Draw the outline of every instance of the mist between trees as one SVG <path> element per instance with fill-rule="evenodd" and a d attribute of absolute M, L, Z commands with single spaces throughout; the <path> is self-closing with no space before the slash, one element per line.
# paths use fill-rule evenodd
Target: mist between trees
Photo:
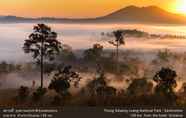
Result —
<path fill-rule="evenodd" d="M 186 58 L 185 53 L 180 53 L 172 52 L 167 49 L 153 52 L 151 59 L 146 60 L 146 53 L 139 52 L 128 50 L 120 51 L 120 46 L 124 46 L 128 44 L 125 41 L 126 30 L 117 30 L 109 33 L 111 34 L 106 36 L 107 40 L 104 41 L 117 48 L 113 50 L 106 50 L 101 44 L 97 43 L 90 48 L 85 50 L 73 51 L 72 47 L 57 41 L 57 33 L 53 31 L 50 27 L 44 24 L 39 24 L 34 27 L 33 33 L 25 40 L 24 49 L 25 53 L 32 54 L 33 62 L 17 64 L 4 61 L 0 63 L 0 86 L 1 88 L 0 93 L 4 93 L 0 97 L 0 104 L 5 105 L 22 106 L 26 105 L 53 106 L 75 105 L 90 106 L 113 106 L 136 105 L 142 105 L 146 106 L 153 105 L 163 106 L 161 105 L 180 106 L 185 106 L 186 94 L 185 66 Z M 10 95 L 11 92 L 15 93 Z"/>

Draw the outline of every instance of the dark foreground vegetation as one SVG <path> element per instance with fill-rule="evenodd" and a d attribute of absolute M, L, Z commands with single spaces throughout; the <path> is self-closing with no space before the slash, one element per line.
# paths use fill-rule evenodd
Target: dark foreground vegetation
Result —
<path fill-rule="evenodd" d="M 174 53 L 167 50 L 157 52 L 152 60 L 146 61 L 136 56 L 134 52 L 128 51 L 120 51 L 119 47 L 125 45 L 125 34 L 120 30 L 112 32 L 114 40 L 110 41 L 109 43 L 116 47 L 116 50 L 110 51 L 105 50 L 103 46 L 99 44 L 94 44 L 92 48 L 82 51 L 84 52 L 80 55 L 75 54 L 71 47 L 60 43 L 57 39 L 57 33 L 51 31 L 49 27 L 43 24 L 40 24 L 33 28 L 35 31 L 29 37 L 24 46 L 24 52 L 33 54 L 34 61 L 26 64 L 16 64 L 4 62 L 0 63 L 0 69 L 1 85 L 4 84 L 3 78 L 12 73 L 14 73 L 25 78 L 34 74 L 33 79 L 32 86 L 25 85 L 21 83 L 21 86 L 17 89 L 6 89 L 2 88 L 0 91 L 0 105 L 3 106 L 75 106 L 149 106 L 186 106 L 186 83 L 184 83 L 184 70 L 185 66 L 178 68 L 178 64 L 184 64 L 186 61 L 186 57 L 182 54 Z M 41 80 L 41 84 L 38 86 L 35 85 L 35 80 L 39 78 L 40 75 Z M 48 81 L 44 78 L 49 78 L 50 81 L 48 85 L 44 85 L 44 81 Z"/>

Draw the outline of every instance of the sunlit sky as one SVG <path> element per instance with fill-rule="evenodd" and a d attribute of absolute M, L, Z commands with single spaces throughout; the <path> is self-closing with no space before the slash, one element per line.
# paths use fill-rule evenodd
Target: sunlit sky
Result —
<path fill-rule="evenodd" d="M 166 10 L 171 12 L 178 13 L 186 14 L 186 0 L 0 0 L 0 15 L 12 15 L 28 17 L 44 17 L 46 16 L 51 17 L 55 17 L 76 18 L 80 18 L 93 17 L 102 16 L 108 14 L 112 12 L 120 9 L 129 5 L 144 6 L 155 5 L 160 7 Z"/>

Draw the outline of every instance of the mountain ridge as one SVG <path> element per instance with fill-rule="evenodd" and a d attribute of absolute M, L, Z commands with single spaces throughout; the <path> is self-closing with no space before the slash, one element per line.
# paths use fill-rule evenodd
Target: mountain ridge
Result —
<path fill-rule="evenodd" d="M 143 24 L 147 23 L 164 24 L 186 24 L 186 16 L 179 14 L 172 13 L 165 10 L 156 6 L 139 7 L 132 5 L 118 10 L 114 12 L 107 15 L 101 17 L 91 18 L 80 18 L 76 19 L 66 18 L 45 17 L 35 18 L 31 18 L 15 16 L 7 15 L 9 16 L 0 16 L 0 22 L 41 22 L 68 23 L 139 23 Z"/>
<path fill-rule="evenodd" d="M 129 6 L 127 7 L 126 7 L 117 11 L 107 15 L 102 18 L 107 19 L 109 19 L 114 21 L 114 20 L 119 22 L 124 21 L 133 22 L 150 23 L 179 23 L 177 24 L 184 23 L 185 25 L 186 21 L 186 17 L 183 15 L 172 13 L 165 10 L 156 6 L 139 7 L 133 6 Z"/>

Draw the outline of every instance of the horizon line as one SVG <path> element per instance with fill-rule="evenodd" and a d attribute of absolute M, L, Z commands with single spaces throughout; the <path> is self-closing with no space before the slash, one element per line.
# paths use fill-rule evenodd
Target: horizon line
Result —
<path fill-rule="evenodd" d="M 94 19 L 103 17 L 111 14 L 126 8 L 129 7 L 145 8 L 152 7 L 156 7 L 161 9 L 170 13 L 172 13 L 176 15 L 177 13 L 177 15 L 181 15 L 186 16 L 186 14 L 182 13 L 172 12 L 165 9 L 156 5 L 139 6 L 135 5 L 128 5 L 128 6 L 118 9 L 112 12 L 108 13 L 107 14 L 94 17 L 65 17 L 51 16 L 20 16 L 11 14 L 3 15 L 0 14 L 0 17 L 14 17 L 21 18 L 36 19 L 50 18 L 49 19 L 51 18 L 56 19 L 73 19 L 71 20 L 75 19 L 73 20 L 88 19 Z"/>

